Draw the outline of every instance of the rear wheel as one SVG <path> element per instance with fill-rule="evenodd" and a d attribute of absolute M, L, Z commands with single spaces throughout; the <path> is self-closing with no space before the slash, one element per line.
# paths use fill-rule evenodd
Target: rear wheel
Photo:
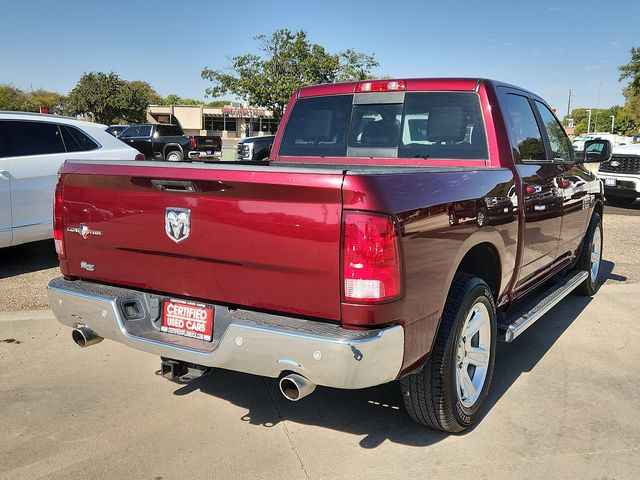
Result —
<path fill-rule="evenodd" d="M 595 294 L 599 288 L 598 277 L 602 255 L 603 235 L 603 231 L 601 218 L 599 212 L 594 212 L 591 221 L 589 228 L 585 236 L 584 243 L 576 268 L 579 270 L 583 270 L 587 271 L 589 275 L 581 285 L 577 287 L 576 292 L 583 295 L 590 296 Z"/>
<path fill-rule="evenodd" d="M 459 274 L 455 279 L 447 300 L 433 350 L 425 365 L 419 372 L 409 375 L 401 380 L 401 388 L 406 409 L 412 418 L 418 423 L 451 433 L 461 432 L 475 423 L 478 419 L 486 399 L 494 368 L 496 337 L 496 316 L 495 305 L 489 287 L 482 279 L 466 274 Z"/>
<path fill-rule="evenodd" d="M 181 152 L 177 150 L 173 150 L 175 151 L 171 151 L 166 154 L 166 159 L 167 161 L 176 162 L 181 161 L 183 160 L 183 156 Z"/>
<path fill-rule="evenodd" d="M 628 206 L 634 203 L 636 199 L 636 197 L 623 197 L 611 195 L 606 195 L 605 198 L 608 202 L 614 205 L 627 206 Z"/>

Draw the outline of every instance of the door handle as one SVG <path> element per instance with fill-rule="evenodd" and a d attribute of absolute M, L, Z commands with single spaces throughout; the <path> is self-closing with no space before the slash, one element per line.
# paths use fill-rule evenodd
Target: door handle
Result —
<path fill-rule="evenodd" d="M 4 170 L 0 170 L 0 179 L 7 180 L 7 181 L 11 179 L 10 178 L 8 172 L 9 171 Z"/>

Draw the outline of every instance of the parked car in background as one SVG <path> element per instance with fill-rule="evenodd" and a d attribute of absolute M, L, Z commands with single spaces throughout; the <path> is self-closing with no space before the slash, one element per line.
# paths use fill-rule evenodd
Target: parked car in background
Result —
<path fill-rule="evenodd" d="M 179 125 L 169 124 L 140 124 L 136 125 L 132 125 L 121 133 L 119 139 L 128 144 L 140 152 L 144 154 L 147 159 L 154 160 L 179 161 L 195 159 L 199 157 L 199 152 L 197 149 L 197 143 L 194 137 L 185 135 L 182 129 Z"/>
<path fill-rule="evenodd" d="M 130 125 L 112 125 L 108 127 L 106 131 L 111 134 L 117 138 L 119 138 L 123 131 L 127 129 Z"/>
<path fill-rule="evenodd" d="M 640 144 L 633 144 L 629 145 L 619 146 L 613 148 L 613 154 L 611 160 L 601 163 L 598 170 L 598 177 L 603 181 L 605 197 L 608 202 L 615 205 L 631 205 L 638 198 L 640 198 Z"/>
<path fill-rule="evenodd" d="M 237 147 L 236 161 L 267 161 L 269 157 L 275 137 L 274 135 L 264 136 L 248 137 L 240 140 Z"/>
<path fill-rule="evenodd" d="M 195 136 L 196 149 L 199 153 L 198 158 L 199 161 L 218 160 L 222 157 L 222 138 L 219 136 Z"/>
<path fill-rule="evenodd" d="M 99 161 L 144 159 L 139 152 L 116 139 L 106 131 L 107 126 L 54 115 L 16 112 L 0 112 L 0 248 L 50 238 L 52 234 L 52 214 L 53 196 L 58 170 L 65 160 Z"/>

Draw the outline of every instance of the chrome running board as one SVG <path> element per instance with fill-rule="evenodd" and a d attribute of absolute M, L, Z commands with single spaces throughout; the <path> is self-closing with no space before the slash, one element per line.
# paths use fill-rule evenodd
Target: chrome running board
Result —
<path fill-rule="evenodd" d="M 554 285 L 551 291 L 545 290 L 542 294 L 528 302 L 520 308 L 517 308 L 498 328 L 498 339 L 508 343 L 511 342 L 556 305 L 582 283 L 590 274 L 586 271 L 579 271 L 566 277 Z"/>

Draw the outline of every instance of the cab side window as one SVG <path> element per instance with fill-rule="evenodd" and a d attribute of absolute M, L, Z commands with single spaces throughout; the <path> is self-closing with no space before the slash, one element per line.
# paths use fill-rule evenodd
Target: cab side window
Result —
<path fill-rule="evenodd" d="M 138 135 L 138 128 L 137 126 L 133 126 L 126 129 L 122 132 L 121 137 L 124 138 L 130 138 L 137 137 Z"/>
<path fill-rule="evenodd" d="M 563 128 L 548 107 L 539 101 L 534 101 L 539 112 L 545 128 L 549 141 L 552 157 L 548 160 L 559 161 L 570 161 L 571 159 L 570 151 L 571 151 L 570 143 Z"/>
<path fill-rule="evenodd" d="M 521 161 L 537 161 L 542 160 L 546 162 L 547 158 L 544 143 L 533 111 L 527 98 L 523 96 L 514 94 L 507 94 L 506 105 L 509 121 L 510 128 L 513 135 L 517 142 Z"/>

